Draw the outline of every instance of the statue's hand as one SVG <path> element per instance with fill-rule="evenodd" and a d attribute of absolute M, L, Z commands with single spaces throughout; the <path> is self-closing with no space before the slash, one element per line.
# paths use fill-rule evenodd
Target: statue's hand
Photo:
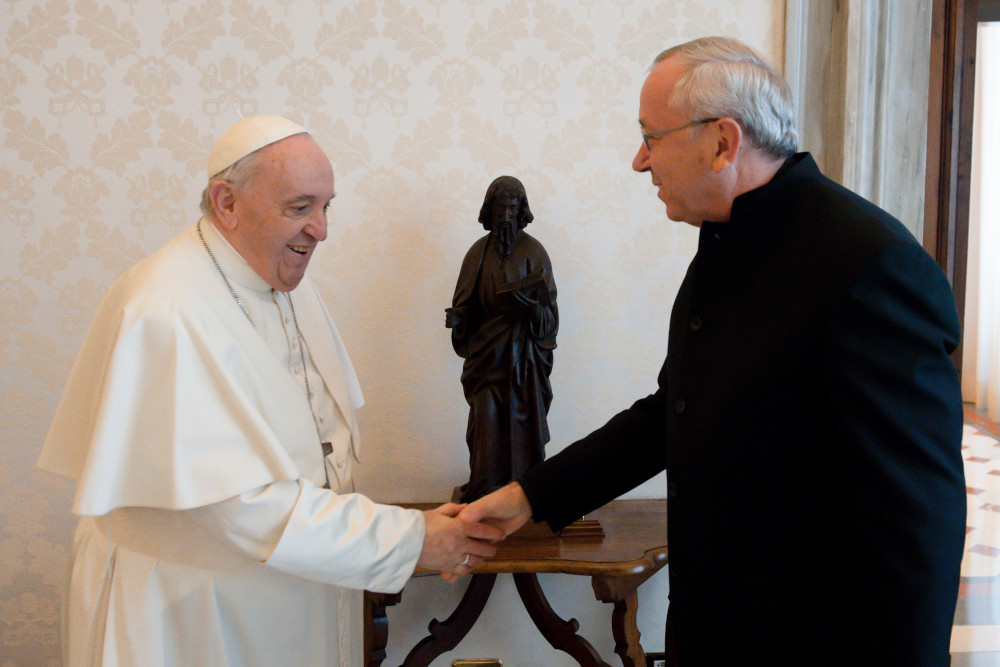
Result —
<path fill-rule="evenodd" d="M 446 308 L 445 325 L 446 328 L 457 328 L 462 326 L 465 321 L 465 308 L 461 307 Z"/>
<path fill-rule="evenodd" d="M 514 291 L 512 295 L 514 303 L 519 310 L 525 314 L 532 323 L 538 323 L 542 316 L 542 306 L 537 299 L 527 296 L 519 291 Z"/>

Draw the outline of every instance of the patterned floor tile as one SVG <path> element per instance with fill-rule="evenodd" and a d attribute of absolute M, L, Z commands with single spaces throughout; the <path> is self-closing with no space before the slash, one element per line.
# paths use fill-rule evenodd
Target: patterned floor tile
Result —
<path fill-rule="evenodd" d="M 964 429 L 962 452 L 965 463 L 968 509 L 965 551 L 961 568 L 961 582 L 952 641 L 953 667 L 978 667 L 982 665 L 996 665 L 997 649 L 996 631 L 1000 624 L 1000 439 L 985 430 L 967 422 Z"/>

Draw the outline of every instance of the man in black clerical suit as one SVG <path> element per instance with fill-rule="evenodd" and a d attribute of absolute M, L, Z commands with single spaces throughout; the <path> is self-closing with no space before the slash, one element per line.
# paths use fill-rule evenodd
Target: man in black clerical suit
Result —
<path fill-rule="evenodd" d="M 466 438 L 470 453 L 470 480 L 462 489 L 461 500 L 466 503 L 504 486 L 544 459 L 544 446 L 550 439 L 546 417 L 552 398 L 550 380 L 558 323 L 556 291 L 550 260 L 542 245 L 522 229 L 533 220 L 523 183 L 512 176 L 500 176 L 488 187 L 478 220 L 489 233 L 473 244 L 463 261 L 451 308 L 446 310 L 446 326 L 452 329 L 452 343 L 457 354 L 465 359 L 461 379 L 470 410 Z"/>
<path fill-rule="evenodd" d="M 809 153 L 799 153 L 787 83 L 753 51 L 735 40 L 705 37 L 666 51 L 657 58 L 640 92 L 639 117 L 643 138 L 632 167 L 649 174 L 670 219 L 700 227 L 699 245 L 672 309 L 667 356 L 654 394 L 641 399 L 593 433 L 525 473 L 517 481 L 465 508 L 462 519 L 491 518 L 509 532 L 532 516 L 559 528 L 665 469 L 668 481 L 669 598 L 666 644 L 672 662 L 681 666 L 938 666 L 947 664 L 965 530 L 965 489 L 961 455 L 962 409 L 957 373 L 949 357 L 959 342 L 960 328 L 950 287 L 943 273 L 899 221 L 821 174 Z"/>

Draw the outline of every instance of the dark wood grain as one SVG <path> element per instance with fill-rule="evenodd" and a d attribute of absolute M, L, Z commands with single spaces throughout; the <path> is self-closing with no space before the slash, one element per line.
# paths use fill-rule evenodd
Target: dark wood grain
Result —
<path fill-rule="evenodd" d="M 388 621 L 385 611 L 385 607 L 397 604 L 401 598 L 401 593 L 390 594 L 384 593 L 374 593 L 366 591 L 364 598 L 364 648 L 366 659 L 364 663 L 366 667 L 379 667 L 386 658 L 385 649 L 388 637 Z"/>

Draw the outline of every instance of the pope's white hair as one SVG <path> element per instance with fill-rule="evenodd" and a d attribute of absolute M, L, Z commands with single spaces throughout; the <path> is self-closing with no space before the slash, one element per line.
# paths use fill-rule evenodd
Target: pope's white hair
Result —
<path fill-rule="evenodd" d="M 204 216 L 212 219 L 213 209 L 210 192 L 212 185 L 219 181 L 226 181 L 235 191 L 245 188 L 256 174 L 260 165 L 259 155 L 262 151 L 258 149 L 240 159 L 210 178 L 201 196 L 200 209 Z"/>
<path fill-rule="evenodd" d="M 697 114 L 698 118 L 729 117 L 738 122 L 751 145 L 775 157 L 784 158 L 796 152 L 798 139 L 791 93 L 787 83 L 757 52 L 737 40 L 724 37 L 705 37 L 670 48 L 659 54 L 654 61 L 653 68 L 668 58 L 683 71 L 667 102 L 670 108 L 688 113 Z"/>

